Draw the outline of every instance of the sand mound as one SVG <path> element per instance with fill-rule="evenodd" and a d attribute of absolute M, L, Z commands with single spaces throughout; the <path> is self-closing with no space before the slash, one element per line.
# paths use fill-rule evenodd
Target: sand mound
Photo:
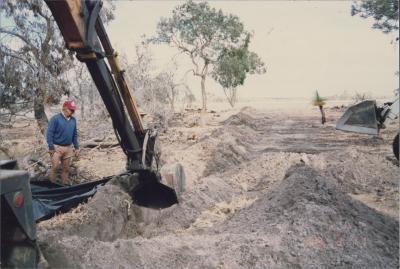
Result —
<path fill-rule="evenodd" d="M 76 236 L 60 238 L 52 241 L 52 248 L 58 250 L 51 258 L 57 258 L 57 265 L 74 268 L 79 267 L 83 264 L 88 268 L 270 268 L 399 268 L 398 221 L 382 214 L 354 200 L 339 189 L 334 181 L 321 176 L 314 170 L 304 166 L 295 166 L 289 170 L 286 178 L 275 188 L 267 192 L 251 205 L 243 207 L 238 213 L 210 228 L 199 229 L 161 235 L 147 239 L 140 237 L 127 240 L 122 238 L 112 242 L 102 242 Z"/>
<path fill-rule="evenodd" d="M 39 223 L 39 237 L 44 238 L 51 234 L 62 234 L 63 236 L 74 235 L 87 237 L 102 241 L 112 241 L 119 237 L 123 231 L 130 216 L 129 208 L 132 202 L 130 196 L 117 186 L 108 184 L 104 186 L 99 186 L 96 195 L 91 198 L 88 202 L 80 205 L 68 213 L 58 215 L 46 221 Z"/>
<path fill-rule="evenodd" d="M 223 173 L 255 157 L 251 156 L 254 152 L 258 151 L 257 144 L 259 144 L 262 134 L 257 130 L 261 130 L 265 124 L 265 120 L 269 118 L 265 116 L 262 117 L 250 108 L 244 108 L 238 113 L 231 116 L 226 120 L 222 122 L 223 126 L 217 129 L 207 138 L 208 140 L 212 139 L 217 142 L 212 150 L 204 171 L 202 176 L 207 176 L 216 173 Z"/>
<path fill-rule="evenodd" d="M 262 192 L 268 190 L 275 182 L 280 182 L 289 168 L 295 164 L 304 163 L 313 167 L 319 167 L 320 165 L 319 156 L 310 154 L 285 152 L 269 152 L 267 153 L 263 152 L 254 157 L 249 162 L 244 162 L 223 174 L 223 177 L 240 186 L 243 191 L 260 191 Z"/>
<path fill-rule="evenodd" d="M 304 166 L 295 166 L 288 171 L 287 178 L 283 180 L 279 186 L 258 200 L 246 210 L 239 213 L 219 228 L 217 232 L 229 231 L 240 234 L 255 233 L 274 243 L 268 247 L 272 252 L 284 254 L 274 261 L 266 255 L 257 261 L 254 267 L 274 268 L 395 268 L 399 266 L 398 254 L 399 248 L 398 221 L 380 213 L 354 200 L 340 190 L 335 181 L 321 176 L 314 170 Z"/>
<path fill-rule="evenodd" d="M 240 126 L 238 125 L 247 126 L 255 130 L 259 130 L 262 126 L 265 119 L 268 119 L 268 117 L 257 117 L 257 114 L 252 110 L 246 109 L 242 109 L 240 112 L 231 116 L 227 119 L 223 121 L 223 125 L 233 125 Z"/>
<path fill-rule="evenodd" d="M 205 212 L 219 204 L 229 203 L 240 195 L 239 189 L 225 180 L 215 176 L 212 176 L 203 178 L 195 185 L 188 188 L 183 194 L 181 198 L 181 203 L 160 211 L 156 210 L 141 208 L 141 214 L 136 218 L 139 221 L 140 233 L 143 237 L 149 238 L 170 233 L 182 232 L 192 226 L 197 221 L 201 221 L 199 219 L 203 212 Z"/>
<path fill-rule="evenodd" d="M 226 135 L 224 140 L 216 145 L 215 150 L 211 154 L 211 158 L 207 163 L 203 175 L 207 176 L 217 172 L 223 172 L 236 166 L 250 159 L 248 150 L 245 144 L 240 141 L 237 137 L 231 136 Z"/>
<path fill-rule="evenodd" d="M 366 191 L 373 192 L 383 188 L 387 185 L 394 187 L 398 186 L 399 168 L 389 161 L 376 154 L 367 154 L 360 149 L 348 148 L 348 149 L 337 151 L 336 154 L 324 154 L 320 157 L 324 158 L 326 163 L 324 171 L 326 175 L 336 178 L 343 187 L 346 192 L 353 192 Z M 383 166 L 384 169 L 376 169 Z"/>
<path fill-rule="evenodd" d="M 44 253 L 52 267 L 83 268 L 312 268 L 399 268 L 398 220 L 375 210 L 352 198 L 346 193 L 358 193 L 367 194 L 378 191 L 398 205 L 398 168 L 385 159 L 381 151 L 386 145 L 375 144 L 359 145 L 357 136 L 348 137 L 338 136 L 332 126 L 310 127 L 309 118 L 289 119 L 285 116 L 269 118 L 250 108 L 246 108 L 224 121 L 213 122 L 212 127 L 181 127 L 168 131 L 168 149 L 163 153 L 164 164 L 181 163 L 188 178 L 186 189 L 179 204 L 163 210 L 145 209 L 132 205 L 123 185 L 105 185 L 88 204 L 40 225 L 39 240 Z M 188 139 L 187 135 L 192 132 L 199 134 Z"/>

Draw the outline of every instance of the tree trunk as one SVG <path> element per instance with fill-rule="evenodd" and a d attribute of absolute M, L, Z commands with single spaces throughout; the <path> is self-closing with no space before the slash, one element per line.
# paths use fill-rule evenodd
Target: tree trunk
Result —
<path fill-rule="evenodd" d="M 235 106 L 237 99 L 237 89 L 235 88 L 229 88 L 225 89 L 224 87 L 224 92 L 227 99 L 232 108 Z"/>
<path fill-rule="evenodd" d="M 319 107 L 321 114 L 321 121 L 323 125 L 325 125 L 323 124 L 327 121 L 326 120 L 325 114 L 323 106 L 319 106 Z"/>
<path fill-rule="evenodd" d="M 172 113 L 176 112 L 175 111 L 175 102 L 176 96 L 175 89 L 173 88 L 171 92 L 171 100 L 170 102 Z M 176 86 L 172 86 L 174 87 Z"/>
<path fill-rule="evenodd" d="M 232 88 L 232 107 L 234 107 L 237 101 L 237 88 Z"/>
<path fill-rule="evenodd" d="M 175 111 L 175 108 L 174 101 L 170 101 L 172 102 L 170 104 L 172 113 L 176 112 Z"/>
<path fill-rule="evenodd" d="M 94 100 L 93 100 L 95 96 L 93 86 L 89 86 L 89 112 L 92 116 L 94 112 Z"/>
<path fill-rule="evenodd" d="M 202 112 L 206 112 L 207 108 L 206 102 L 207 104 L 207 98 L 205 89 L 205 85 L 206 75 L 202 75 L 201 78 L 201 83 L 202 99 Z"/>
<path fill-rule="evenodd" d="M 79 87 L 80 103 L 80 109 L 79 107 L 80 111 L 81 117 L 83 119 L 85 119 L 85 109 L 84 94 L 81 84 Z"/>
<path fill-rule="evenodd" d="M 36 89 L 36 94 L 33 101 L 34 107 L 34 116 L 38 124 L 38 126 L 42 134 L 45 136 L 47 129 L 48 123 L 48 119 L 45 113 L 43 91 L 40 89 Z"/>

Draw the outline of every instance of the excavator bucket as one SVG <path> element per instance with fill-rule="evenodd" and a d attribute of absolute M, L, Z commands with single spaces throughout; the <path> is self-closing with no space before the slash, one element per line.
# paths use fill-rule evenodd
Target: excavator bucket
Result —
<path fill-rule="evenodd" d="M 371 100 L 366 100 L 354 105 L 350 106 L 345 112 L 341 118 L 337 121 L 336 128 L 340 130 L 366 134 L 377 135 L 379 130 L 376 112 L 376 102 Z"/>
<path fill-rule="evenodd" d="M 130 194 L 136 204 L 140 206 L 156 209 L 161 209 L 166 208 L 178 203 L 178 199 L 176 191 L 172 188 L 168 186 L 161 183 L 161 178 L 159 174 L 153 171 L 149 170 L 143 170 L 138 173 L 138 184 L 131 190 Z"/>

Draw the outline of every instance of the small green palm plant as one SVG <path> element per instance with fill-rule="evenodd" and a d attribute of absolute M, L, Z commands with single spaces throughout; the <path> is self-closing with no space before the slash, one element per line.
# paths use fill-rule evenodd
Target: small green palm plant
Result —
<path fill-rule="evenodd" d="M 321 114 L 321 121 L 323 125 L 326 121 L 326 119 L 324 109 L 323 107 L 326 103 L 326 99 L 321 97 L 320 96 L 317 90 L 315 93 L 315 95 L 313 101 L 313 105 L 319 107 Z"/>

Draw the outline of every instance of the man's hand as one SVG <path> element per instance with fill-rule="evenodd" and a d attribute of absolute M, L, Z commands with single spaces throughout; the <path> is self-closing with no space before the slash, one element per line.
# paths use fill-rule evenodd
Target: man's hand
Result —
<path fill-rule="evenodd" d="M 48 152 L 51 157 L 52 157 L 55 152 L 55 150 L 53 149 L 49 149 L 49 151 Z"/>
<path fill-rule="evenodd" d="M 75 149 L 74 152 L 76 158 L 79 158 L 80 156 L 80 150 L 79 149 Z"/>

